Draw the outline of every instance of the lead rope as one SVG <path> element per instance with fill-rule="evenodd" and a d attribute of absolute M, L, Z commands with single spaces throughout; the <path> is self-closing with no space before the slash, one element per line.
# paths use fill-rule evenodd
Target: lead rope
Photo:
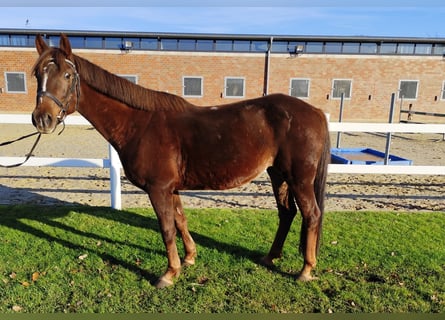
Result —
<path fill-rule="evenodd" d="M 0 146 L 5 146 L 24 139 L 28 138 L 37 134 L 39 134 L 38 135 L 30 151 L 26 156 L 26 157 L 24 161 L 16 164 L 8 165 L 4 165 L 0 164 L 0 167 L 5 168 L 11 168 L 18 167 L 22 165 L 28 161 L 36 147 L 40 139 L 42 133 L 36 132 L 33 133 L 29 134 L 21 137 L 17 139 L 1 143 Z"/>

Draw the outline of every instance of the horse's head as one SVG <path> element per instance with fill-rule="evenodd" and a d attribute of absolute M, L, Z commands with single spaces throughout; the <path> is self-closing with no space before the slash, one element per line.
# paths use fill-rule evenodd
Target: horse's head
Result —
<path fill-rule="evenodd" d="M 80 87 L 79 76 L 76 69 L 69 40 L 65 35 L 61 35 L 60 42 L 60 48 L 50 48 L 40 35 L 36 37 L 36 49 L 40 55 L 34 67 L 34 74 L 37 80 L 37 93 L 36 106 L 32 114 L 32 122 L 39 132 L 44 133 L 52 133 L 58 124 L 64 121 L 65 117 L 75 111 L 79 102 L 80 94 Z"/>

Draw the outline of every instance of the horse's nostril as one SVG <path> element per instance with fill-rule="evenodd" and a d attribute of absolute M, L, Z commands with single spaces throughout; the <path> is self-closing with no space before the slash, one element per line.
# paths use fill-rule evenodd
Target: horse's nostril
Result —
<path fill-rule="evenodd" d="M 43 117 L 43 121 L 46 127 L 50 127 L 52 124 L 52 116 L 48 113 L 46 113 Z"/>

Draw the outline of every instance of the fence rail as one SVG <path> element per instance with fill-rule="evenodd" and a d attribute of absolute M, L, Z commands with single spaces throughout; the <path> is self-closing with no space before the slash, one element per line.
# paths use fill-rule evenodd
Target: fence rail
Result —
<path fill-rule="evenodd" d="M 118 156 L 115 150 L 109 145 L 109 158 L 101 159 L 77 158 L 59 158 L 31 157 L 24 166 L 68 167 L 106 168 L 110 169 L 110 181 L 111 207 L 117 209 L 121 209 L 121 187 L 120 174 L 121 164 Z M 367 132 L 386 133 L 390 132 L 395 133 L 432 133 L 445 134 L 445 124 L 414 124 L 398 123 L 394 124 L 382 123 L 359 123 L 337 122 L 329 122 L 329 130 L 332 132 Z M 416 165 L 410 166 L 388 165 L 352 165 L 330 164 L 328 169 L 329 173 L 356 174 L 402 174 L 425 175 L 445 175 L 445 166 L 420 166 Z M 30 115 L 0 114 L 0 124 L 30 124 L 31 119 Z M 66 125 L 91 125 L 86 119 L 80 116 L 71 116 L 66 119 Z M 23 157 L 0 157 L 0 162 L 6 165 L 23 161 Z"/>

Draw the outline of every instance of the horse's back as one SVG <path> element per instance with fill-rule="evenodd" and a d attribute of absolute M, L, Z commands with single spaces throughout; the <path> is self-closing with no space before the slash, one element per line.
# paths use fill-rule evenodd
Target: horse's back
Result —
<path fill-rule="evenodd" d="M 303 101 L 286 95 L 276 94 L 263 97 L 215 107 L 195 108 L 178 116 L 178 120 L 171 127 L 176 128 L 178 139 L 181 143 L 180 149 L 182 153 L 182 171 L 185 179 L 183 188 L 202 189 L 223 189 L 235 187 L 251 180 L 270 166 L 279 165 L 283 162 L 305 161 L 302 152 L 312 158 L 311 154 L 320 153 L 321 147 L 317 140 L 323 140 L 325 118 L 322 112 Z"/>

